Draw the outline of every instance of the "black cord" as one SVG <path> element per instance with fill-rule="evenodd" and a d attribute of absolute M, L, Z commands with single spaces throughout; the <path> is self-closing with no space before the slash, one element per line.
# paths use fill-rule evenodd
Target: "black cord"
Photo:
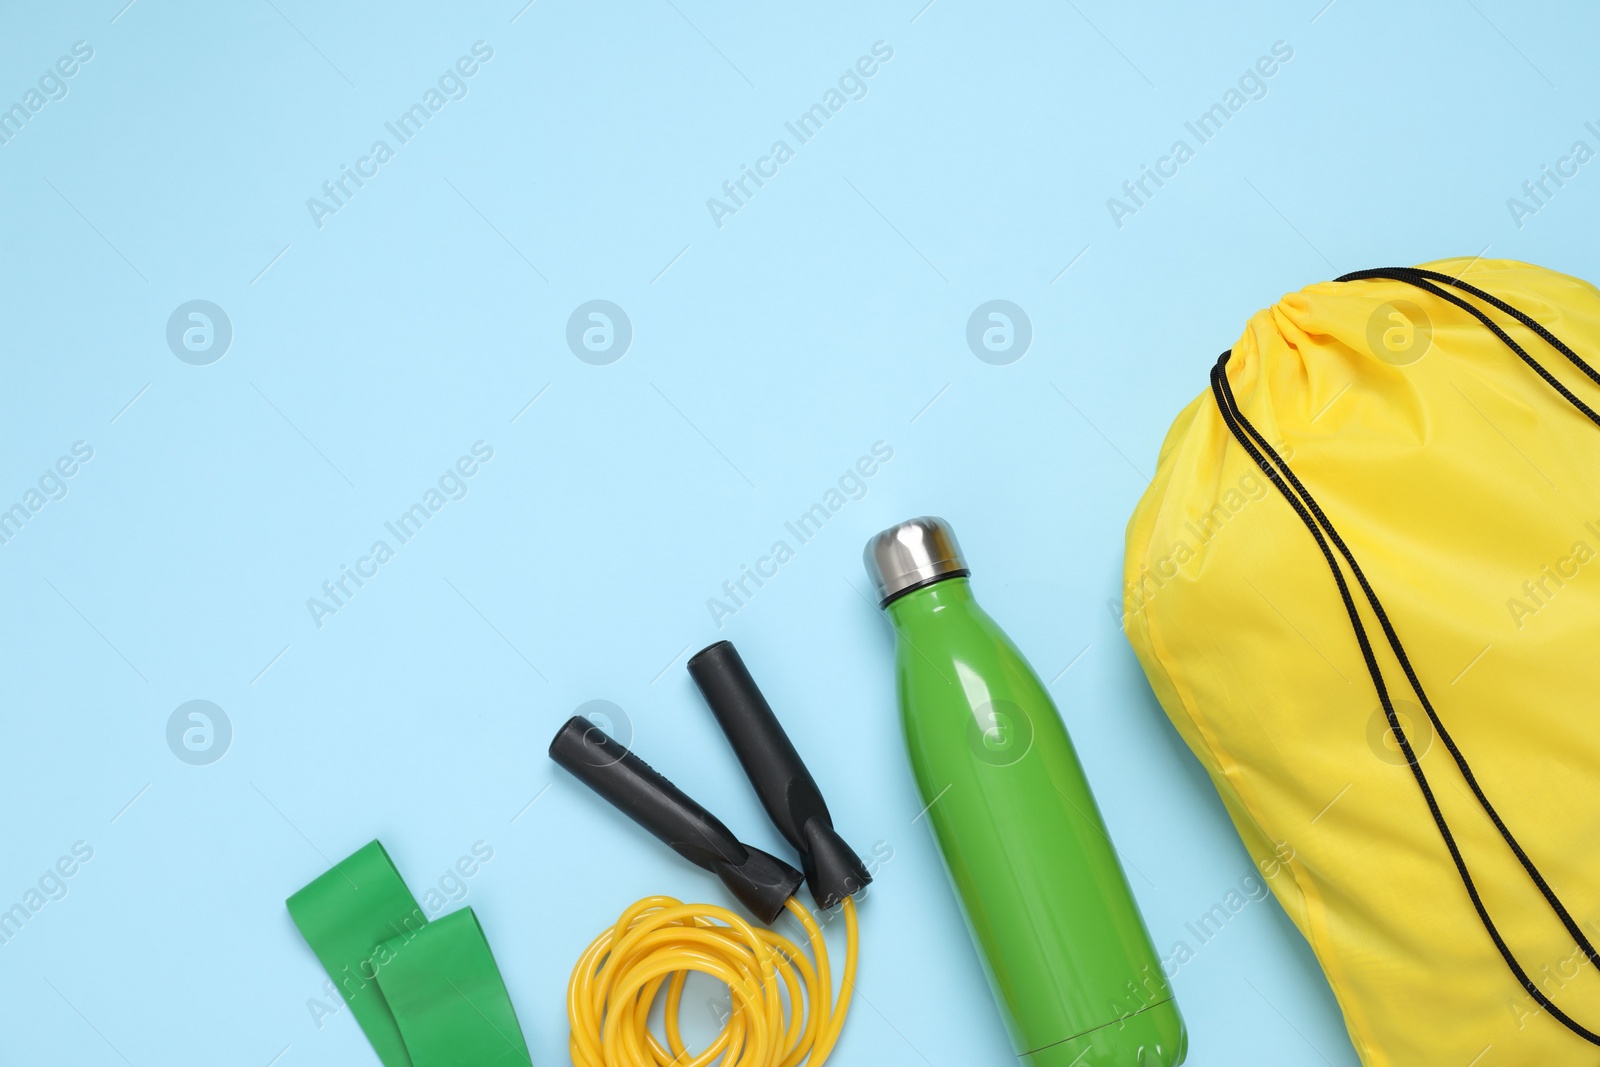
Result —
<path fill-rule="evenodd" d="M 1431 283 L 1438 282 L 1454 286 L 1488 303 L 1513 317 L 1559 351 L 1589 378 L 1600 385 L 1600 373 L 1534 319 L 1507 303 L 1482 290 L 1451 276 L 1418 268 L 1381 268 L 1350 273 L 1335 280 L 1341 282 L 1383 278 L 1406 282 L 1440 297 L 1466 310 L 1493 332 L 1548 384 L 1573 406 L 1599 426 L 1600 416 L 1569 390 L 1480 309 Z"/>
<path fill-rule="evenodd" d="M 1220 413 L 1231 433 L 1295 511 L 1314 538 L 1332 574 L 1386 716 L 1482 925 L 1515 977 L 1534 1000 L 1571 1031 L 1594 1045 L 1600 1045 L 1600 1035 L 1579 1024 L 1555 1005 L 1528 976 L 1490 917 L 1418 758 L 1398 718 L 1361 615 L 1334 549 L 1349 567 L 1417 698 L 1474 796 L 1566 930 L 1591 962 L 1600 967 L 1600 956 L 1486 796 L 1464 756 L 1435 711 L 1381 603 L 1348 546 L 1302 482 L 1239 409 L 1225 371 L 1232 350 L 1223 353 L 1211 371 L 1212 391 Z M 1440 284 L 1459 289 L 1512 316 L 1561 353 L 1598 385 L 1600 374 L 1540 324 L 1511 305 L 1455 277 L 1417 268 L 1383 268 L 1344 275 L 1339 282 L 1386 278 L 1410 284 L 1461 307 L 1479 320 L 1576 409 L 1600 426 L 1600 415 L 1573 394 L 1482 310 Z"/>

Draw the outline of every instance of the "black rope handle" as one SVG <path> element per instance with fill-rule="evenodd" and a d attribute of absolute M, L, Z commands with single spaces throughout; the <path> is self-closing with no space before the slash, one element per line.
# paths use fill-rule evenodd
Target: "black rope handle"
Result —
<path fill-rule="evenodd" d="M 1329 567 L 1386 716 L 1483 927 L 1523 989 L 1565 1027 L 1592 1044 L 1600 1045 L 1600 1035 L 1576 1022 L 1552 1002 L 1529 977 L 1490 916 L 1421 764 L 1396 714 L 1383 673 L 1339 560 L 1348 565 L 1416 696 L 1474 796 L 1556 916 L 1590 962 L 1600 966 L 1600 956 L 1484 793 L 1466 758 L 1437 715 L 1386 612 L 1347 544 L 1301 481 L 1239 409 L 1225 372 L 1232 350 L 1223 353 L 1211 371 L 1211 387 L 1219 412 L 1231 433 L 1295 511 L 1314 538 Z M 1419 268 L 1382 268 L 1346 274 L 1337 282 L 1384 279 L 1406 282 L 1470 312 L 1577 410 L 1600 426 L 1600 416 L 1554 377 L 1483 310 L 1440 285 L 1456 288 L 1511 316 L 1558 351 L 1598 385 L 1600 374 L 1541 324 L 1504 301 L 1455 277 Z"/>

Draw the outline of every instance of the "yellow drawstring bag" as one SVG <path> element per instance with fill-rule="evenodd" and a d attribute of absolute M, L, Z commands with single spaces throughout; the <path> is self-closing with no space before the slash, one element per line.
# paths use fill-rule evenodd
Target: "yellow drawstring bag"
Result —
<path fill-rule="evenodd" d="M 1258 313 L 1212 372 L 1212 386 L 1178 415 L 1128 529 L 1123 623 L 1165 712 L 1208 771 L 1245 843 L 1326 971 L 1358 1053 L 1368 1067 L 1559 1067 L 1600 1061 L 1600 801 L 1600 374 L 1600 291 L 1572 277 L 1511 261 L 1448 260 L 1420 267 L 1366 271 L 1309 287 Z"/>

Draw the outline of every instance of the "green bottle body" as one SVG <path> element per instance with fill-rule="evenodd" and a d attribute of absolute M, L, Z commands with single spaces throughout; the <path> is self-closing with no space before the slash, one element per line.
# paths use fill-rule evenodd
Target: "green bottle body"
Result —
<path fill-rule="evenodd" d="M 1045 687 L 1015 645 L 974 600 L 967 576 L 927 584 L 891 601 L 885 609 L 895 627 L 897 688 L 910 761 L 946 868 L 1018 1054 L 1027 1067 L 1172 1067 L 1183 1062 L 1187 1041 L 1181 1016 L 1068 734 Z"/>

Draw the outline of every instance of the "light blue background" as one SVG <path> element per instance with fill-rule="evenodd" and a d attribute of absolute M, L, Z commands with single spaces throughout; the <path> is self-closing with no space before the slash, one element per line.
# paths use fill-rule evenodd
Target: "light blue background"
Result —
<path fill-rule="evenodd" d="M 683 671 L 685 653 L 722 636 L 737 641 L 858 846 L 893 850 L 865 906 L 862 977 L 839 1065 L 1005 1063 L 1009 1050 L 923 823 L 893 716 L 889 635 L 866 597 L 859 549 L 883 525 L 924 512 L 952 520 L 972 560 L 979 595 L 1053 683 L 1158 946 L 1199 947 L 1175 980 L 1198 1065 L 1355 1063 L 1336 1005 L 1311 953 L 1274 902 L 1251 904 L 1203 947 L 1185 930 L 1252 870 L 1211 788 L 1154 701 L 1106 603 L 1118 596 L 1122 532 L 1168 424 L 1254 310 L 1289 290 L 1354 269 L 1487 252 L 1595 278 L 1596 163 L 1518 229 L 1505 203 L 1599 119 L 1592 7 L 1495 1 L 1173 4 L 822 3 L 767 10 L 701 0 L 361 5 L 115 1 L 0 12 L 0 105 L 9 106 L 80 39 L 95 56 L 0 152 L 1 506 L 10 506 L 79 439 L 95 456 L 0 552 L 5 664 L 2 908 L 81 839 L 95 855 L 0 952 L 4 1063 L 305 1065 L 376 1063 L 348 1010 L 316 1022 L 323 976 L 281 902 L 331 862 L 379 836 L 419 896 L 479 840 L 495 855 L 468 884 L 540 1064 L 564 1062 L 564 984 L 581 945 L 640 894 L 723 901 L 722 890 L 553 769 L 543 748 L 580 702 L 616 701 L 643 755 L 756 844 L 781 846 Z M 305 202 L 481 39 L 494 58 L 320 230 Z M 305 605 L 478 440 L 495 458 L 321 629 Z M 1294 58 L 1121 229 L 1105 205 L 1278 40 Z M 894 57 L 720 230 L 705 204 L 879 40 Z M 893 460 L 720 629 L 706 605 L 879 440 Z M 632 319 L 633 346 L 609 367 L 580 362 L 564 342 L 568 314 L 594 297 L 616 301 Z M 1035 335 L 1023 359 L 1002 367 L 979 361 L 964 341 L 972 309 L 997 297 L 1024 307 Z M 167 316 L 191 298 L 224 307 L 235 337 L 219 363 L 192 367 L 167 349 Z M 235 733 L 223 760 L 191 767 L 167 749 L 167 717 L 192 698 L 220 704 Z"/>

